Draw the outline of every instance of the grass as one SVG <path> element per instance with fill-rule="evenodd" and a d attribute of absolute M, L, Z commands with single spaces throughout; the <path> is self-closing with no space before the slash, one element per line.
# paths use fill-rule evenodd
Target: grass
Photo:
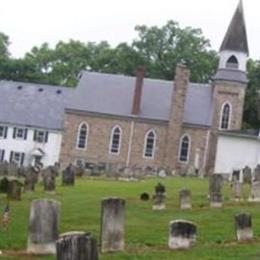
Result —
<path fill-rule="evenodd" d="M 224 187 L 224 207 L 220 209 L 210 209 L 207 198 L 208 188 L 208 183 L 206 179 L 184 178 L 163 179 L 165 180 L 153 179 L 128 183 L 111 180 L 93 179 L 80 179 L 76 181 L 75 187 L 62 187 L 58 182 L 57 195 L 46 195 L 43 191 L 43 187 L 38 185 L 35 193 L 26 193 L 22 195 L 22 202 L 11 202 L 11 219 L 9 231 L 0 230 L 0 249 L 5 253 L 0 259 L 13 260 L 54 260 L 54 256 L 40 257 L 30 257 L 19 253 L 26 249 L 29 209 L 31 200 L 39 198 L 52 198 L 61 202 L 61 212 L 60 233 L 71 231 L 90 231 L 99 241 L 100 219 L 100 202 L 103 197 L 118 196 L 126 199 L 126 248 L 125 252 L 113 254 L 100 254 L 100 260 L 140 260 L 145 259 L 154 260 L 191 259 L 208 260 L 233 259 L 250 260 L 260 259 L 260 205 L 246 202 L 235 202 L 231 200 L 231 189 L 227 183 Z M 198 227 L 198 236 L 196 246 L 189 250 L 170 251 L 167 247 L 169 222 L 175 219 L 186 219 L 195 222 Z M 250 242 L 240 243 L 235 240 L 234 223 L 234 215 L 241 212 L 247 212 L 252 214 L 254 233 L 255 239 Z M 139 200 L 140 193 L 146 191 L 152 194 L 159 180 L 166 186 L 167 196 L 167 207 L 166 211 L 156 212 L 152 211 L 152 201 L 144 202 Z M 193 209 L 185 211 L 179 210 L 178 193 L 181 188 L 189 188 L 192 192 Z M 249 192 L 249 187 L 245 187 L 244 193 L 245 199 Z M 3 209 L 5 201 L 0 199 L 0 208 Z"/>

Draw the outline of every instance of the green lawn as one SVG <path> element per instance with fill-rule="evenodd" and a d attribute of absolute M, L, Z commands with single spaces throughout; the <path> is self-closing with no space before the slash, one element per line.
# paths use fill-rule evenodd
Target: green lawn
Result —
<path fill-rule="evenodd" d="M 99 255 L 101 260 L 138 259 L 160 260 L 185 259 L 239 259 L 243 260 L 260 259 L 260 205 L 244 202 L 236 203 L 231 200 L 231 189 L 227 183 L 224 188 L 224 209 L 210 209 L 207 198 L 208 186 L 207 180 L 191 178 L 173 178 L 169 179 L 153 179 L 129 183 L 110 180 L 84 179 L 77 180 L 75 187 L 62 187 L 58 182 L 57 195 L 53 196 L 44 194 L 43 187 L 39 185 L 35 193 L 24 193 L 21 202 L 11 202 L 11 223 L 8 231 L 0 231 L 0 249 L 11 256 L 0 256 L 0 259 L 21 260 L 29 259 L 36 260 L 47 260 L 56 259 L 52 257 L 42 257 L 14 256 L 17 252 L 26 249 L 28 220 L 30 201 L 37 198 L 52 198 L 61 202 L 61 218 L 60 233 L 71 231 L 90 231 L 98 240 L 100 225 L 100 202 L 103 197 L 118 196 L 126 199 L 126 249 L 123 253 Z M 196 246 L 189 250 L 170 251 L 167 247 L 169 222 L 175 219 L 187 219 L 195 222 L 198 227 L 198 237 Z M 255 241 L 244 243 L 236 242 L 235 237 L 233 216 L 240 212 L 247 212 L 252 214 Z M 144 191 L 152 193 L 158 180 L 165 184 L 167 192 L 167 210 L 153 213 L 151 201 L 143 202 L 139 201 L 139 194 Z M 193 209 L 186 211 L 179 210 L 178 199 L 178 191 L 183 188 L 189 188 L 192 192 Z M 245 187 L 244 196 L 248 197 L 249 187 Z M 0 204 L 1 212 L 5 204 L 2 198 Z"/>

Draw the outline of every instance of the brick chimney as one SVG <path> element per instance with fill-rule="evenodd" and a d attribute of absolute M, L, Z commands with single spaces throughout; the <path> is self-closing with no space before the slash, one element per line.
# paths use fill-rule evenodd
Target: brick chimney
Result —
<path fill-rule="evenodd" d="M 136 73 L 136 78 L 134 94 L 133 99 L 132 109 L 132 113 L 133 115 L 137 115 L 140 113 L 141 101 L 142 96 L 143 82 L 144 77 L 145 73 L 145 71 L 143 67 L 138 67 Z"/>

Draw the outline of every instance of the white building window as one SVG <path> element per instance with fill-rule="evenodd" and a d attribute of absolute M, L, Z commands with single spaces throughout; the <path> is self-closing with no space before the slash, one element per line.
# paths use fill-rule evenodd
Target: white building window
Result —
<path fill-rule="evenodd" d="M 7 138 L 8 127 L 6 126 L 4 126 L 0 125 L 0 138 Z"/>
<path fill-rule="evenodd" d="M 87 123 L 84 123 L 84 122 L 80 124 L 78 128 L 77 139 L 76 147 L 79 149 L 86 149 L 87 145 L 88 131 L 88 127 Z"/>
<path fill-rule="evenodd" d="M 182 136 L 180 140 L 179 155 L 179 161 L 182 162 L 188 162 L 189 160 L 190 144 L 190 137 L 186 134 Z"/>
<path fill-rule="evenodd" d="M 10 154 L 10 160 L 8 161 L 15 163 L 18 167 L 19 165 L 19 167 L 23 165 L 24 161 L 25 154 L 21 152 L 19 152 L 11 151 Z"/>
<path fill-rule="evenodd" d="M 4 149 L 0 149 L 0 160 L 2 163 L 5 159 L 5 150 Z"/>
<path fill-rule="evenodd" d="M 38 130 L 34 130 L 34 135 L 33 140 L 36 142 L 43 143 L 47 143 L 48 141 L 48 131 Z"/>
<path fill-rule="evenodd" d="M 228 103 L 224 103 L 221 110 L 220 127 L 220 129 L 227 130 L 225 129 L 229 129 L 231 114 L 231 105 Z"/>
<path fill-rule="evenodd" d="M 110 141 L 109 152 L 112 154 L 119 154 L 120 152 L 121 141 L 122 131 L 120 127 L 116 126 L 112 129 L 111 134 Z"/>
<path fill-rule="evenodd" d="M 145 136 L 144 151 L 143 156 L 146 158 L 154 158 L 155 149 L 156 141 L 156 134 L 154 130 L 151 130 L 147 132 Z"/>
<path fill-rule="evenodd" d="M 21 139 L 25 140 L 27 139 L 27 135 L 28 129 L 26 128 L 14 128 L 13 131 L 13 137 L 14 139 L 18 139 L 23 140 Z"/>

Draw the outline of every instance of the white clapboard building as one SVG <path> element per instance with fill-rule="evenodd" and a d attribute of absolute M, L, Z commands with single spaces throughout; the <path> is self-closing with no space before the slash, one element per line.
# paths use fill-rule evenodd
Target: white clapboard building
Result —
<path fill-rule="evenodd" d="M 214 173 L 226 174 L 231 175 L 233 172 L 242 170 L 246 165 L 252 169 L 256 168 L 257 165 L 260 164 L 260 136 L 258 130 L 250 130 L 248 131 L 225 131 L 219 133 L 218 138 L 215 166 Z"/>
<path fill-rule="evenodd" d="M 53 165 L 59 161 L 59 155 L 61 146 L 63 129 L 63 122 L 65 102 L 68 101 L 70 94 L 73 90 L 69 88 L 29 83 L 25 83 L 9 81 L 0 81 L 0 88 L 1 92 L 0 99 L 0 161 L 14 162 L 20 166 L 34 165 L 40 161 L 44 166 Z"/>

